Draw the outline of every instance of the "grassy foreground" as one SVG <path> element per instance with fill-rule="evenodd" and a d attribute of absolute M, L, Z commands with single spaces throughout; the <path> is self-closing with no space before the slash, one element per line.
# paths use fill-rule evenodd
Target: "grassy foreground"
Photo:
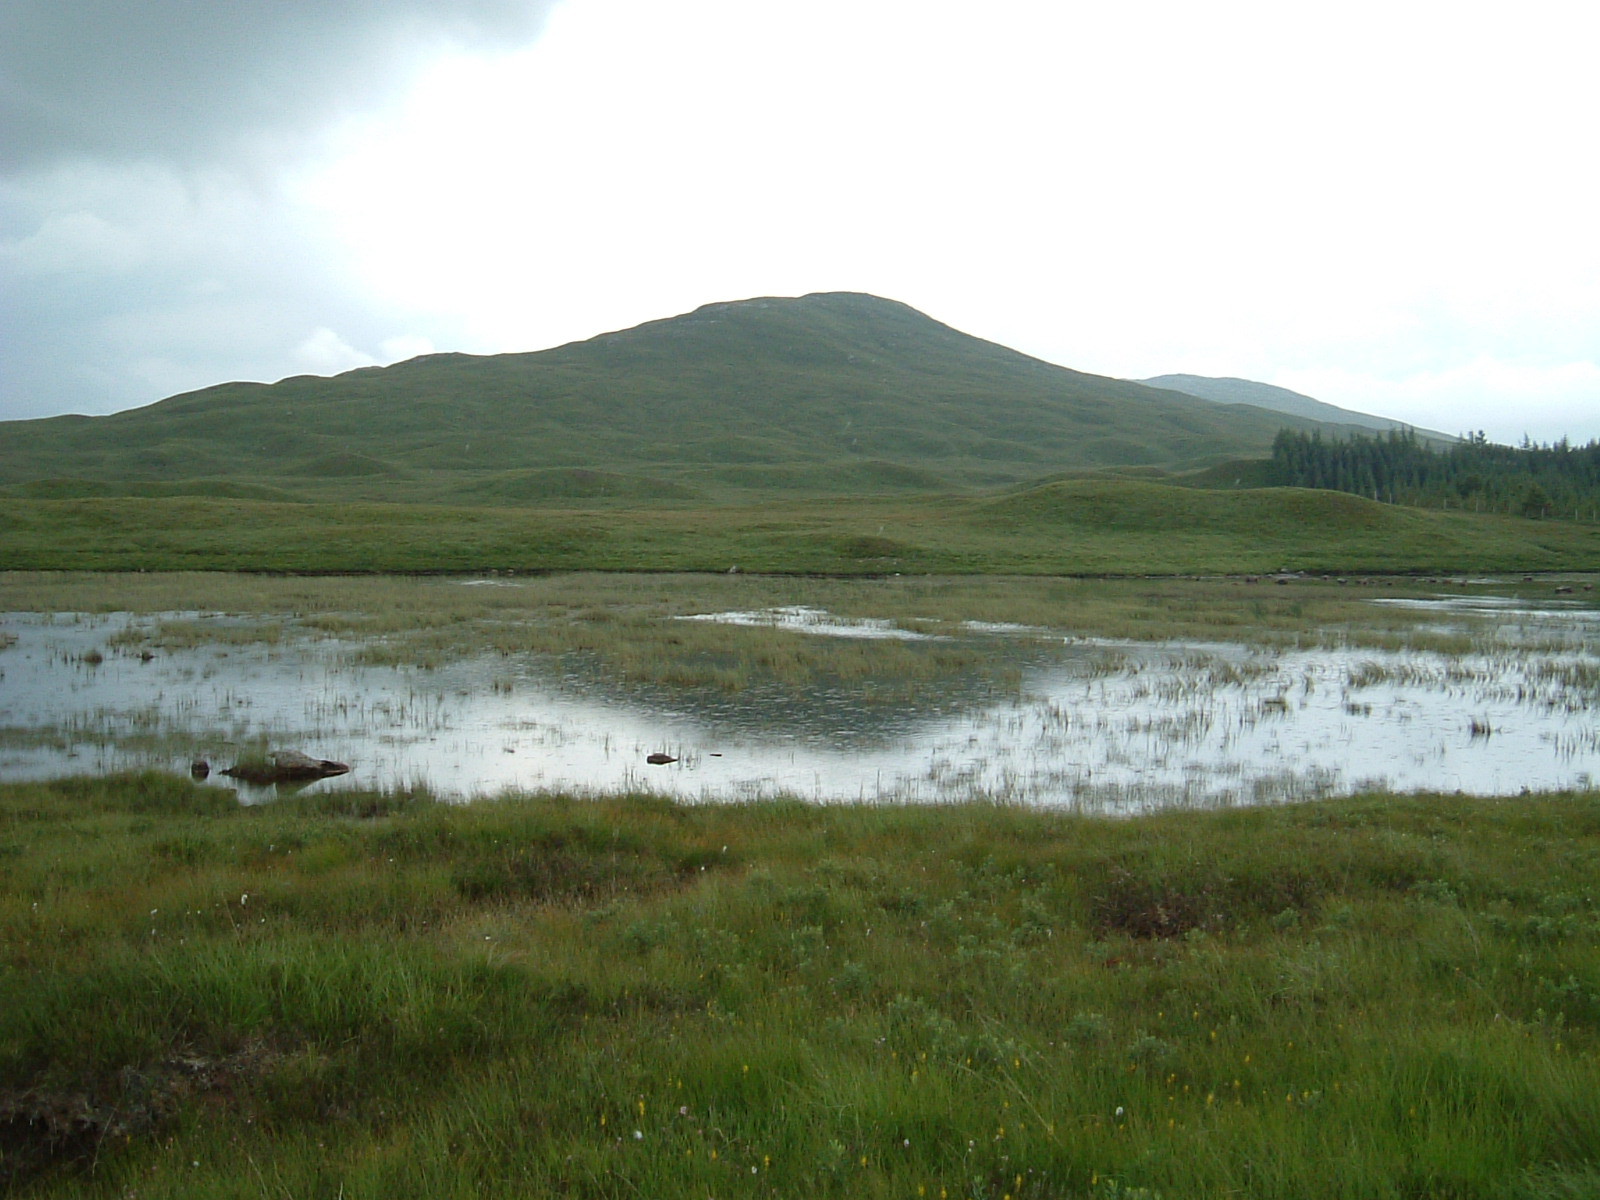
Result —
<path fill-rule="evenodd" d="M 398 794 L 302 798 L 252 810 L 181 778 L 147 775 L 0 788 L 0 1189 L 27 1196 L 445 1196 L 1424 1197 L 1578 1197 L 1600 1192 L 1600 799 L 1592 794 L 1485 800 L 1372 796 L 1312 806 L 1100 820 L 1001 807 L 680 806 L 646 798 L 583 801 L 535 796 L 454 808 Z"/>

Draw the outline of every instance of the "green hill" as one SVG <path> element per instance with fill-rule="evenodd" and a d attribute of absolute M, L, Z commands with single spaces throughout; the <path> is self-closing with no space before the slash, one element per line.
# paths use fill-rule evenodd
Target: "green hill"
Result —
<path fill-rule="evenodd" d="M 444 353 L 327 378 L 302 375 L 273 384 L 228 383 L 113 415 L 9 422 L 0 427 L 0 486 L 12 495 L 150 493 L 151 484 L 228 496 L 242 486 L 303 498 L 531 504 L 588 500 L 699 502 L 764 490 L 799 495 L 886 493 L 1005 486 L 1086 469 L 1139 467 L 1163 474 L 1266 453 L 1278 428 L 1315 422 L 1068 370 L 956 331 L 900 303 L 852 292 L 710 304 L 687 314 L 540 352 L 482 357 Z"/>

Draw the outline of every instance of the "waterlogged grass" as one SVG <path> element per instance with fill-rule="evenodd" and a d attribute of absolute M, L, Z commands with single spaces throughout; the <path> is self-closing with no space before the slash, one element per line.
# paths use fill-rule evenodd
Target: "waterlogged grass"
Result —
<path fill-rule="evenodd" d="M 1111 638 L 1299 644 L 1320 640 L 1462 652 L 1472 647 L 1471 629 L 1489 629 L 1493 614 L 1452 616 L 1456 631 L 1438 629 L 1434 615 L 1368 603 L 1373 596 L 1431 595 L 1439 589 L 1435 582 L 1390 578 L 1368 587 L 1309 577 L 1285 586 L 1236 579 L 1087 579 L 1024 577 L 895 576 L 876 578 L 802 578 L 757 575 L 572 573 L 456 579 L 399 575 L 300 577 L 207 573 L 0 572 L 0 612 L 230 614 L 248 621 L 185 616 L 117 636 L 108 645 L 119 650 L 279 640 L 291 625 L 296 632 L 368 643 L 367 654 L 420 662 L 446 655 L 526 649 L 591 651 L 603 655 L 657 655 L 670 646 L 725 648 L 730 640 L 747 637 L 751 646 L 821 649 L 827 653 L 900 653 L 905 643 L 846 646 L 782 629 L 746 629 L 665 620 L 672 617 L 806 605 L 848 618 L 883 619 L 912 632 L 960 636 L 965 622 L 1022 626 L 1057 634 Z M 1549 598 L 1551 584 L 1494 585 L 1496 595 L 1521 586 L 1533 599 Z M 639 638 L 636 649 L 613 649 Z"/>
<path fill-rule="evenodd" d="M 1126 585 L 1023 579 L 796 579 L 734 575 L 557 575 L 467 581 L 403 576 L 314 578 L 250 577 L 223 574 L 101 575 L 12 573 L 0 578 L 0 611 L 182 613 L 112 631 L 94 654 L 149 657 L 207 646 L 278 645 L 287 636 L 323 640 L 349 665 L 437 667 L 465 658 L 500 654 L 509 664 L 533 656 L 558 665 L 563 674 L 625 684 L 727 693 L 762 692 L 797 693 L 841 686 L 880 705 L 904 702 L 937 682 L 958 677 L 1014 692 L 1022 678 L 1015 647 L 975 642 L 964 623 L 979 621 L 1062 631 L 1126 634 L 1132 628 L 1171 636 L 1179 613 L 1193 626 L 1199 584 Z M 927 636 L 918 640 L 819 637 L 785 628 L 736 626 L 677 618 L 798 605 L 822 608 L 844 617 L 875 618 Z M 1241 600 L 1213 587 L 1207 629 L 1217 630 L 1253 619 L 1261 637 L 1271 634 L 1269 612 L 1303 626 L 1305 601 Z M 1389 618 L 1397 624 L 1413 620 L 1397 611 Z M 1325 619 L 1335 610 L 1314 606 Z"/>
<path fill-rule="evenodd" d="M 1600 804 L 1592 794 L 1489 801 L 1371 796 L 1321 805 L 1107 821 L 999 807 L 680 806 L 649 799 L 513 798 L 461 808 L 416 795 L 345 794 L 245 810 L 180 778 L 146 775 L 0 788 L 0 1177 L 13 1192 L 37 1196 L 474 1196 L 1549 1197 L 1594 1194 L 1600 1157 Z"/>
<path fill-rule="evenodd" d="M 819 638 L 784 629 L 746 628 L 672 619 L 737 605 L 766 606 L 790 602 L 796 594 L 864 607 L 887 589 L 870 581 L 818 581 L 712 576 L 571 575 L 471 582 L 412 577 L 260 578 L 220 575 L 9 575 L 0 582 L 0 609 L 41 611 L 210 611 L 214 616 L 184 616 L 135 626 L 107 635 L 104 652 L 136 655 L 255 643 L 274 645 L 291 635 L 326 640 L 352 665 L 435 667 L 466 656 L 559 656 L 571 671 L 595 671 L 628 682 L 736 691 L 768 683 L 791 689 L 837 684 L 868 685 L 884 700 L 952 673 L 980 673 L 995 682 L 1016 685 L 1016 665 L 950 639 L 902 641 Z M 958 632 L 960 622 L 942 621 L 939 627 Z"/>
<path fill-rule="evenodd" d="M 1031 638 L 1059 644 L 1062 637 L 1244 643 L 1260 648 L 1345 644 L 1457 654 L 1523 653 L 1528 644 L 1500 645 L 1492 613 L 1458 615 L 1443 629 L 1432 614 L 1369 603 L 1370 597 L 1432 594 L 1435 582 L 1390 579 L 1375 587 L 1305 578 L 1286 586 L 1236 579 L 1091 580 L 1020 577 L 805 578 L 735 575 L 573 573 L 464 579 L 406 576 L 283 577 L 209 573 L 10 573 L 0 575 L 0 611 L 181 614 L 116 630 L 92 653 L 148 656 L 205 646 L 276 645 L 291 637 L 321 640 L 350 665 L 435 667 L 473 656 L 538 657 L 561 662 L 563 672 L 635 684 L 733 693 L 774 688 L 793 692 L 844 685 L 884 703 L 899 702 L 940 680 L 961 676 L 1011 691 L 1020 683 L 1019 657 Z M 921 635 L 917 640 L 821 637 L 787 628 L 674 619 L 730 612 L 756 612 L 800 605 Z M 1005 644 L 973 638 L 974 626 L 1010 628 Z M 1548 599 L 1551 584 L 1529 584 L 1529 595 Z M 1211 672 L 1249 669 L 1218 663 Z M 1241 681 L 1207 677 L 1217 687 Z"/>

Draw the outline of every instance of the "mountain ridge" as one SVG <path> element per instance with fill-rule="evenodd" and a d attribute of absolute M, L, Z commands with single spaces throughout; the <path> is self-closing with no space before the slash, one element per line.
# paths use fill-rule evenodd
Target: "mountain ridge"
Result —
<path fill-rule="evenodd" d="M 1336 406 L 1290 389 L 1236 377 L 1211 377 L 1179 373 L 1158 376 L 1136 381 L 1145 385 L 1190 395 L 1221 404 L 1246 404 L 1325 423 L 1357 426 L 1364 430 L 1389 431 L 1415 428 L 1406 422 Z M 1427 439 L 1445 442 L 1457 440 L 1454 436 L 1430 430 L 1416 429 L 1417 434 Z"/>

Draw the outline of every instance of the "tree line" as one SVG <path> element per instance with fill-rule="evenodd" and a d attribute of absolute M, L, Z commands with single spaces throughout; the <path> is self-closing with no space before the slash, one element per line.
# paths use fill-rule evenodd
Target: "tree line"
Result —
<path fill-rule="evenodd" d="M 1325 440 L 1319 432 L 1305 433 L 1284 428 L 1274 441 L 1268 476 L 1275 485 L 1339 490 L 1389 503 L 1548 518 L 1594 520 L 1600 517 L 1600 440 L 1574 447 L 1565 438 L 1548 446 L 1526 439 L 1517 447 L 1491 443 L 1480 430 L 1446 446 L 1422 441 L 1412 429 L 1393 430 L 1385 435 L 1359 435 Z"/>

